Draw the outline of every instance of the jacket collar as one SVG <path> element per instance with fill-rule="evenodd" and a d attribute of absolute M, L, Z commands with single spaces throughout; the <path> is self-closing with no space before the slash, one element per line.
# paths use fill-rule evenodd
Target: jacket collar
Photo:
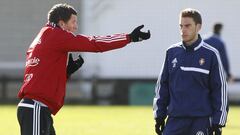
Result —
<path fill-rule="evenodd" d="M 182 41 L 182 47 L 187 51 L 196 51 L 197 50 L 202 46 L 203 42 L 203 41 L 200 35 L 198 35 L 198 37 L 197 42 L 196 40 L 193 44 L 189 45 L 186 45 L 185 42 Z"/>

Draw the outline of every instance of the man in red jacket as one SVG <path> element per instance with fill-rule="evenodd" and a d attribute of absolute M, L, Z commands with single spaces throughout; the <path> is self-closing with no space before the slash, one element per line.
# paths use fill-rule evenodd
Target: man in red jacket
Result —
<path fill-rule="evenodd" d="M 65 4 L 57 4 L 52 7 L 48 14 L 48 22 L 40 31 L 32 43 L 27 51 L 25 72 L 23 84 L 18 94 L 18 98 L 22 99 L 18 105 L 18 119 L 22 135 L 55 135 L 51 114 L 55 115 L 64 104 L 65 90 L 67 78 L 73 73 L 80 68 L 83 63 L 83 59 L 80 56 L 78 60 L 73 60 L 72 55 L 69 56 L 68 65 L 67 62 L 68 52 L 103 52 L 124 47 L 131 42 L 136 42 L 149 39 L 150 37 L 150 31 L 146 32 L 139 31 L 145 26 L 142 25 L 136 28 L 129 34 L 118 34 L 107 36 L 91 36 L 77 35 L 73 34 L 77 29 L 77 13 L 72 6 Z"/>

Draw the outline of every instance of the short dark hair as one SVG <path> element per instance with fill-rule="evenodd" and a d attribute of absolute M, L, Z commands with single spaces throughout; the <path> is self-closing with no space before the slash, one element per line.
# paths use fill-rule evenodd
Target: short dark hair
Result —
<path fill-rule="evenodd" d="M 57 4 L 52 7 L 48 13 L 48 20 L 49 22 L 57 24 L 60 20 L 65 21 L 63 22 L 67 22 L 70 18 L 72 14 L 75 15 L 77 15 L 77 13 L 75 9 L 71 6 L 65 3 L 66 4 L 59 3 L 61 4 Z"/>
<path fill-rule="evenodd" d="M 202 19 L 199 11 L 195 9 L 189 8 L 182 10 L 180 14 L 180 17 L 188 17 L 193 18 L 193 19 L 196 25 L 197 24 L 202 24 Z"/>
<path fill-rule="evenodd" d="M 221 32 L 221 30 L 223 26 L 221 23 L 216 23 L 214 26 L 213 32 L 216 34 L 220 34 Z"/>

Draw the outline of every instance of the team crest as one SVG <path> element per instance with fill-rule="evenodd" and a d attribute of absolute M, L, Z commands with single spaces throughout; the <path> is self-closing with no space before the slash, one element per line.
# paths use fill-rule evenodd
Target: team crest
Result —
<path fill-rule="evenodd" d="M 28 82 L 32 79 L 33 75 L 34 74 L 26 74 L 25 77 L 24 82 Z"/>
<path fill-rule="evenodd" d="M 201 66 L 205 64 L 205 59 L 204 58 L 200 58 L 199 63 Z"/>

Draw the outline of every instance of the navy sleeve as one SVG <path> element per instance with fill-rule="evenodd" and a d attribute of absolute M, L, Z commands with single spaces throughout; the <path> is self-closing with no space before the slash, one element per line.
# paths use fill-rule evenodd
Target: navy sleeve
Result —
<path fill-rule="evenodd" d="M 165 118 L 167 115 L 167 107 L 169 103 L 169 84 L 168 80 L 169 76 L 168 71 L 168 59 L 167 54 L 164 63 L 164 64 L 158 78 L 155 89 L 155 94 L 156 94 L 153 101 L 153 108 L 154 118 Z"/>
<path fill-rule="evenodd" d="M 222 64 L 220 56 L 218 51 L 215 48 L 215 55 L 213 55 L 212 64 L 210 72 L 210 81 L 211 99 L 211 103 L 213 108 L 212 121 L 213 124 L 217 124 L 220 125 L 225 126 L 227 118 L 228 108 L 228 101 L 226 87 L 226 82 L 225 73 Z"/>
<path fill-rule="evenodd" d="M 223 66 L 226 72 L 228 79 L 231 75 L 230 72 L 229 63 L 226 50 L 224 43 L 221 43 L 220 53 Z"/>

